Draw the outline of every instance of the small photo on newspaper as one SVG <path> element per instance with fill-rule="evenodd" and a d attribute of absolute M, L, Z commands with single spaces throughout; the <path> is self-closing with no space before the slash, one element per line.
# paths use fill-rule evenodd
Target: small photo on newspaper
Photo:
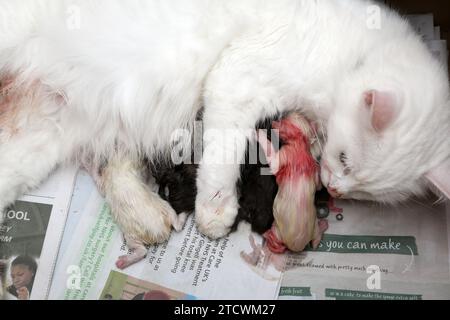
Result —
<path fill-rule="evenodd" d="M 2 280 L 4 291 L 4 298 L 11 299 L 27 300 L 30 298 L 36 274 L 39 267 L 39 261 L 52 210 L 52 205 L 39 203 L 21 201 L 17 201 L 14 205 L 9 208 L 3 213 L 4 217 L 4 223 L 0 225 L 0 242 Z"/>
<path fill-rule="evenodd" d="M 32 190 L 2 212 L 0 222 L 0 299 L 15 300 L 38 300 L 47 298 L 62 237 L 73 190 L 74 183 L 77 170 L 73 167 L 57 169 L 48 180 L 36 190 Z"/>
<path fill-rule="evenodd" d="M 158 285 L 158 284 L 136 278 L 117 271 L 111 271 L 102 293 L 101 292 L 100 300 L 197 300 L 197 297 Z"/>

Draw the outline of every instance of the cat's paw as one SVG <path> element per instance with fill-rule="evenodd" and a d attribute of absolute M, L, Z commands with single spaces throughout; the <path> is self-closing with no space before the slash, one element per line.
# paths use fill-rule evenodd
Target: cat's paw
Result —
<path fill-rule="evenodd" d="M 177 220 L 177 215 L 171 206 L 157 195 L 152 193 L 141 199 L 143 201 L 136 201 L 122 202 L 119 208 L 115 207 L 113 211 L 121 210 L 119 214 L 115 214 L 116 219 L 123 232 L 126 236 L 146 245 L 150 245 L 162 243 L 168 240 L 170 236 L 172 227 Z"/>
<path fill-rule="evenodd" d="M 238 209 L 237 199 L 235 195 L 231 193 L 224 193 L 221 191 L 217 191 L 210 196 L 206 196 L 200 192 L 198 195 L 196 201 L 195 217 L 198 229 L 201 233 L 212 239 L 217 239 L 225 236 L 229 233 L 237 215 Z"/>

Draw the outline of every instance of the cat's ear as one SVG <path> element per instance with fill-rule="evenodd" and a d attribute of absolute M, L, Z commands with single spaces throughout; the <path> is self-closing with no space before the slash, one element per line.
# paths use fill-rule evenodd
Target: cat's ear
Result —
<path fill-rule="evenodd" d="M 431 182 L 441 192 L 450 200 L 450 159 L 447 159 L 444 163 L 430 171 L 425 176 L 429 182 Z"/>
<path fill-rule="evenodd" d="M 364 93 L 364 103 L 366 108 L 370 110 L 371 123 L 372 127 L 377 133 L 381 133 L 386 129 L 396 120 L 398 113 L 399 106 L 396 95 L 393 92 L 372 90 Z"/>

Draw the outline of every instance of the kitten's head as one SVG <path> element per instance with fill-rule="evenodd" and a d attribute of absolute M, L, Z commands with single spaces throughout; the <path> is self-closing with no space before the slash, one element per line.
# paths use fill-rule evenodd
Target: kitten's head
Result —
<path fill-rule="evenodd" d="M 332 195 L 337 197 L 393 203 L 404 200 L 410 196 L 423 194 L 429 181 L 433 182 L 445 195 L 450 196 L 450 109 L 448 83 L 448 78 L 441 68 L 423 50 L 416 56 L 409 51 L 410 56 L 387 56 L 370 59 L 342 78 L 335 95 L 334 108 L 327 126 L 327 141 L 322 157 L 322 181 Z M 399 63 L 396 58 L 406 61 Z"/>

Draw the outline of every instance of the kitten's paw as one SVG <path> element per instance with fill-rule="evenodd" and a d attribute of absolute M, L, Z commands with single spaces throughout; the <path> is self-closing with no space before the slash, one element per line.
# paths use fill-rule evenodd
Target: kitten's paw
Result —
<path fill-rule="evenodd" d="M 316 228 L 317 228 L 315 237 L 312 241 L 312 245 L 313 249 L 317 249 L 319 246 L 322 240 L 324 232 L 328 229 L 329 225 L 327 220 L 326 219 L 322 219 L 317 222 L 317 224 Z"/>
<path fill-rule="evenodd" d="M 132 253 L 132 254 L 120 256 L 116 262 L 116 266 L 117 268 L 122 270 L 127 268 L 132 265 L 141 261 L 146 257 L 146 253 L 142 254 L 143 253 Z"/>
<path fill-rule="evenodd" d="M 182 213 L 181 212 L 172 224 L 176 232 L 181 232 L 183 229 L 186 223 L 189 214 L 185 212 Z"/>
<path fill-rule="evenodd" d="M 320 231 L 321 237 L 325 231 L 329 228 L 329 225 L 328 220 L 324 219 L 322 219 L 318 221 L 319 233 Z"/>
<path fill-rule="evenodd" d="M 236 196 L 232 195 L 225 196 L 220 190 L 211 196 L 203 196 L 200 194 L 197 196 L 196 205 L 195 217 L 198 229 L 201 233 L 212 239 L 217 239 L 225 236 L 229 233 L 237 215 L 238 207 Z"/>
<path fill-rule="evenodd" d="M 131 253 L 127 255 L 120 256 L 116 262 L 116 267 L 122 270 L 134 264 L 139 262 L 145 258 L 147 254 L 147 249 L 143 243 L 139 241 L 133 239 L 131 236 L 124 234 L 124 237 L 128 247 L 131 251 Z"/>

